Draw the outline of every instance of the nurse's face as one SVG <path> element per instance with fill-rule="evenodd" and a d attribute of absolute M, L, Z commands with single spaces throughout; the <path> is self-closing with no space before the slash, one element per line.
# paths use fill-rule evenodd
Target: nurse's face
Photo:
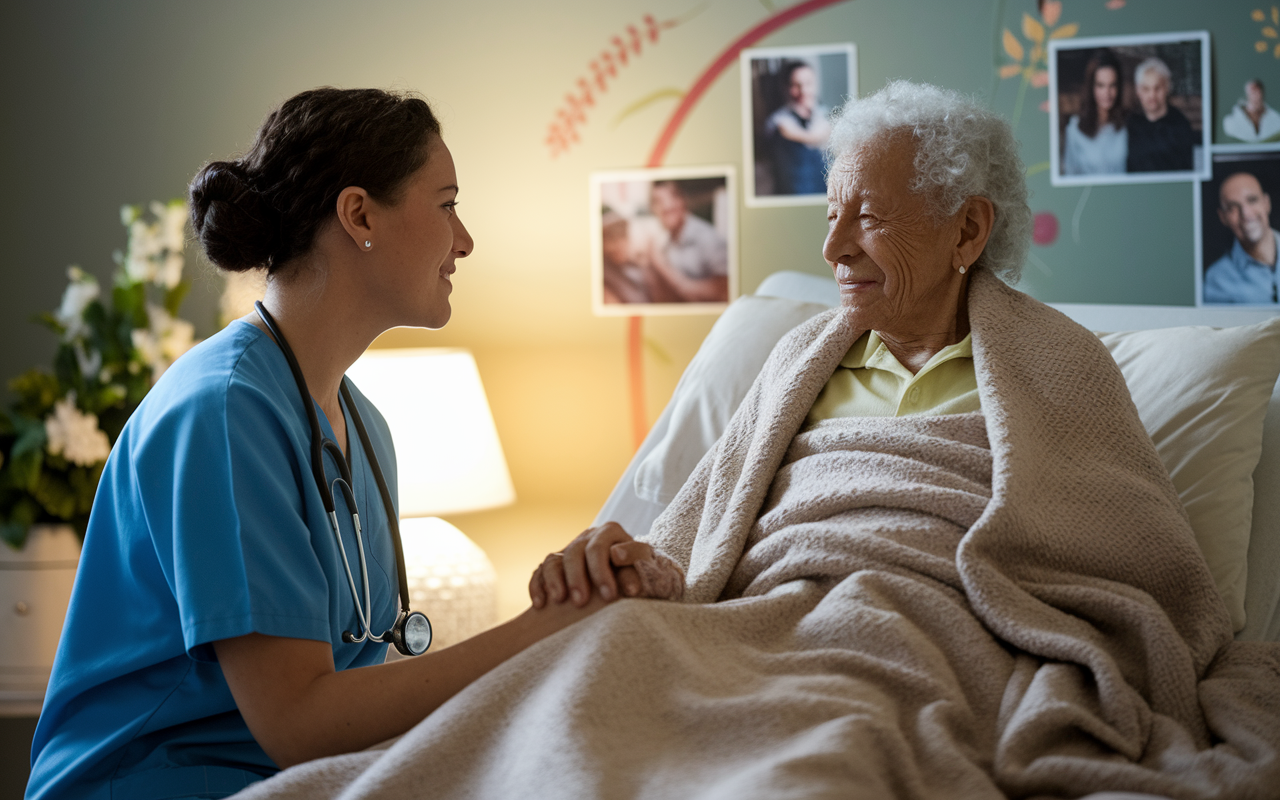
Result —
<path fill-rule="evenodd" d="M 381 296 L 397 311 L 395 324 L 440 329 L 451 317 L 450 295 L 452 290 L 451 276 L 456 270 L 456 260 L 467 256 L 473 250 L 473 242 L 455 209 L 459 189 L 453 159 L 442 139 L 434 136 L 429 145 L 427 161 L 408 181 L 397 204 L 383 208 L 379 237 L 371 249 L 379 256 L 378 274 L 372 278 L 381 282 Z"/>

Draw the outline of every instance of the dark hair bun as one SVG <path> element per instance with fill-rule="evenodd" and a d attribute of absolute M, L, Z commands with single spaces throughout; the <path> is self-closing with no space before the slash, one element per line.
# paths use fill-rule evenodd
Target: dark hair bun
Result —
<path fill-rule="evenodd" d="M 247 173 L 238 163 L 219 161 L 208 164 L 192 180 L 189 190 L 192 223 L 209 259 L 220 268 L 230 271 L 242 271 L 269 266 L 279 243 L 279 216 L 250 184 Z"/>
<path fill-rule="evenodd" d="M 213 162 L 200 171 L 191 182 L 189 192 L 193 225 L 211 262 L 224 269 L 237 272 L 262 266 L 275 273 L 310 252 L 319 231 L 336 217 L 336 201 L 344 187 L 362 187 L 374 200 L 396 204 L 407 179 L 427 161 L 430 138 L 439 135 L 440 126 L 427 103 L 416 96 L 373 89 L 339 89 L 323 87 L 300 93 L 282 103 L 262 124 L 249 151 L 237 160 Z"/>

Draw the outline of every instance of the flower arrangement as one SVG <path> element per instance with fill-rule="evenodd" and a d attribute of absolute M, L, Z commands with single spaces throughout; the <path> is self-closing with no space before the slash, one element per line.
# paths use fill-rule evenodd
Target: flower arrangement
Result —
<path fill-rule="evenodd" d="M 34 368 L 8 384 L 15 398 L 8 410 L 0 410 L 0 537 L 13 548 L 22 548 L 32 524 L 69 523 L 82 538 L 99 479 L 108 455 L 125 422 L 161 373 L 193 344 L 194 326 L 176 316 L 191 283 L 182 279 L 187 208 L 182 200 L 151 203 L 149 207 L 123 206 L 120 216 L 129 233 L 126 251 L 114 253 L 117 268 L 107 305 L 97 279 L 74 265 L 68 269 L 69 282 L 58 309 L 37 318 L 60 338 L 51 373 Z"/>

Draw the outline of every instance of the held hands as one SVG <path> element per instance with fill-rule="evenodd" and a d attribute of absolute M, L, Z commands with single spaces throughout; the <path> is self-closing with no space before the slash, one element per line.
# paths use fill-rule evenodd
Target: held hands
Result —
<path fill-rule="evenodd" d="M 646 543 L 635 541 L 618 523 L 610 522 L 604 525 L 586 530 L 560 552 L 550 554 L 534 572 L 529 583 L 530 598 L 535 609 L 540 609 L 551 603 L 571 602 L 576 608 L 586 605 L 595 591 L 607 602 L 622 597 L 638 597 L 677 600 L 683 595 L 684 579 L 679 566 L 667 556 Z"/>

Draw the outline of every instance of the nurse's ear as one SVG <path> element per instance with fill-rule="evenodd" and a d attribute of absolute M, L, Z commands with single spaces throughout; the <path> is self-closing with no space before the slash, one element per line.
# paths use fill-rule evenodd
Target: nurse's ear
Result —
<path fill-rule="evenodd" d="M 351 186 L 343 189 L 337 198 L 336 209 L 338 220 L 359 251 L 367 251 L 373 248 L 373 237 L 369 213 L 372 209 L 371 199 L 366 191 L 359 187 Z"/>

